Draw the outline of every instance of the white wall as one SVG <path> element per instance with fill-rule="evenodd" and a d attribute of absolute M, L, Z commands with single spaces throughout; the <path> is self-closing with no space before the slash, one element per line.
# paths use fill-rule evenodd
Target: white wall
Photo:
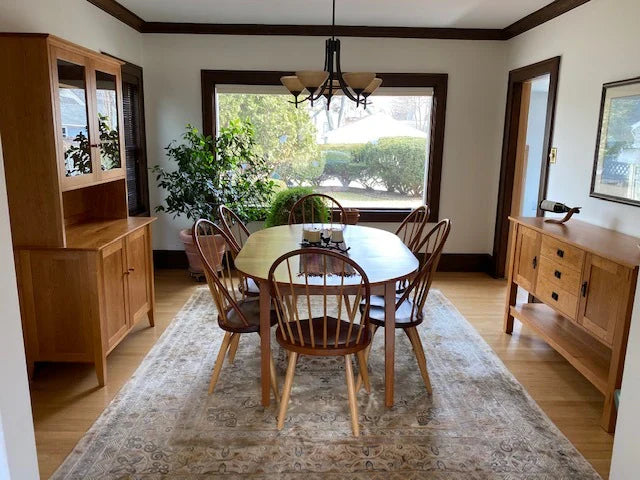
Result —
<path fill-rule="evenodd" d="M 640 14 L 640 0 L 590 0 L 592 1 L 509 42 L 508 70 L 523 66 L 558 55 L 562 55 L 553 145 L 558 147 L 558 163 L 550 167 L 548 198 L 572 205 L 584 207 L 580 219 L 640 237 L 640 208 L 615 203 L 589 197 L 591 176 L 595 147 L 602 85 L 607 82 L 640 76 L 640 60 L 637 31 Z M 640 428 L 640 292 L 636 298 L 622 388 L 622 395 L 615 440 L 611 479 L 625 479 L 637 478 L 640 467 L 640 444 L 637 433 Z"/>
<path fill-rule="evenodd" d="M 0 444 L 0 479 L 8 478 L 18 480 L 30 480 L 38 478 L 38 470 L 24 349 L 11 238 L 4 168 L 0 144 L 0 266 L 0 303 L 2 310 L 0 318 L 0 389 L 0 438 L 4 439 Z"/>
<path fill-rule="evenodd" d="M 22 32 L 49 33 L 91 49 L 98 51 L 103 51 L 133 63 L 140 64 L 142 60 L 141 45 L 141 34 L 130 28 L 85 0 L 1 0 L 0 5 L 0 31 L 7 32 Z"/>
<path fill-rule="evenodd" d="M 541 165 L 542 164 L 543 148 L 548 98 L 548 75 L 546 80 L 534 80 L 530 97 L 529 112 L 527 122 L 527 128 L 526 143 L 529 148 L 528 156 L 525 175 L 525 180 L 521 210 L 521 215 L 528 216 L 536 216 L 537 212 Z M 538 83 L 543 85 L 538 87 Z"/>
<path fill-rule="evenodd" d="M 450 217 L 454 223 L 446 251 L 464 253 L 489 253 L 492 249 L 493 233 L 506 88 L 505 63 L 506 44 L 502 42 L 484 42 L 429 40 L 342 38 L 342 66 L 355 71 L 449 73 L 445 142 L 440 204 L 440 218 Z M 179 35 L 143 35 L 148 153 L 150 165 L 166 165 L 164 147 L 183 132 L 186 123 L 202 126 L 200 69 L 293 70 L 320 67 L 323 60 L 325 39 L 321 37 L 274 37 Z M 154 249 L 181 249 L 176 230 L 189 226 L 189 221 L 162 216 L 156 224 L 154 232 Z M 161 201 L 163 194 L 151 185 L 151 202 L 154 207 Z"/>

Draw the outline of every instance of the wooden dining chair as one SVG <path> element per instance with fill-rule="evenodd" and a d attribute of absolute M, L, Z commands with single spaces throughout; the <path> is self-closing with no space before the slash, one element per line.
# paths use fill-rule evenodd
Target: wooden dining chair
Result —
<path fill-rule="evenodd" d="M 259 301 L 254 298 L 248 298 L 239 287 L 238 277 L 231 268 L 229 258 L 225 250 L 232 251 L 237 248 L 232 239 L 218 226 L 206 219 L 201 219 L 196 222 L 193 231 L 194 242 L 205 266 L 205 274 L 209 288 L 218 312 L 218 324 L 225 333 L 213 370 L 209 386 L 209 394 L 213 393 L 223 365 L 225 355 L 229 352 L 229 361 L 233 363 L 241 335 L 249 333 L 259 333 L 260 321 Z M 271 359 L 271 386 L 278 403 L 279 397 L 274 365 Z M 225 245 L 226 249 L 218 248 L 217 243 L 211 241 L 217 235 L 221 236 Z M 272 313 L 271 326 L 275 325 L 276 317 Z M 213 268 L 220 264 L 222 268 Z"/>
<path fill-rule="evenodd" d="M 347 215 L 345 210 L 339 202 L 329 195 L 318 193 L 313 193 L 302 197 L 294 204 L 289 213 L 288 225 L 297 224 L 324 223 L 334 224 L 335 223 L 345 225 L 347 220 Z M 338 221 L 334 223 L 337 214 Z"/>
<path fill-rule="evenodd" d="M 290 252 L 278 258 L 271 267 L 269 276 L 278 324 L 276 338 L 279 344 L 290 353 L 276 427 L 281 430 L 284 426 L 298 355 L 321 356 L 343 356 L 345 360 L 345 371 L 353 436 L 359 436 L 358 411 L 354 377 L 352 367 L 352 356 L 357 357 L 366 388 L 370 389 L 364 352 L 371 340 L 367 314 L 370 297 L 370 285 L 366 274 L 357 263 L 344 255 L 318 248 L 307 248 Z M 342 300 L 349 295 L 353 296 L 354 305 L 362 304 L 362 315 L 357 308 L 348 309 Z"/>
<path fill-rule="evenodd" d="M 428 205 L 421 205 L 412 211 L 404 220 L 396 231 L 396 235 L 400 237 L 403 242 L 413 252 L 420 242 L 422 233 L 423 233 L 429 217 L 430 209 Z"/>
<path fill-rule="evenodd" d="M 235 243 L 238 251 L 243 247 L 250 235 L 250 233 L 246 226 L 235 212 L 225 205 L 220 205 L 218 211 L 221 227 Z"/>
<path fill-rule="evenodd" d="M 422 236 L 428 221 L 430 210 L 429 205 L 421 205 L 412 211 L 404 220 L 398 228 L 395 233 L 412 252 L 416 255 L 416 250 L 422 239 Z M 396 287 L 396 293 L 403 293 L 409 284 L 411 278 L 397 282 Z"/>
<path fill-rule="evenodd" d="M 432 389 L 428 373 L 425 355 L 417 328 L 424 320 L 424 309 L 428 295 L 440 258 L 443 249 L 451 228 L 451 223 L 449 219 L 444 219 L 431 229 L 416 248 L 416 255 L 424 258 L 417 273 L 403 292 L 396 294 L 395 313 L 395 328 L 403 330 L 411 343 L 427 391 L 432 394 Z M 371 336 L 373 338 L 378 328 L 385 326 L 385 301 L 383 296 L 372 296 L 369 307 L 361 305 L 362 313 L 368 307 Z M 367 381 L 365 376 L 359 375 L 356 389 L 358 392 L 363 383 Z M 370 345 L 365 353 L 365 358 L 368 359 L 370 351 Z"/>
<path fill-rule="evenodd" d="M 250 235 L 249 230 L 236 213 L 224 205 L 220 205 L 218 212 L 221 227 L 233 242 L 235 246 L 231 253 L 234 260 L 246 242 Z M 240 287 L 246 296 L 255 297 L 259 296 L 259 288 L 257 284 L 253 279 L 243 276 Z"/>

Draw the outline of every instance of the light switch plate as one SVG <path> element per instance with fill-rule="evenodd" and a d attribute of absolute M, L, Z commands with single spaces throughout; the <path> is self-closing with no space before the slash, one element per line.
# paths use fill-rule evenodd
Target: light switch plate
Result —
<path fill-rule="evenodd" d="M 549 156 L 549 163 L 552 164 L 556 164 L 557 160 L 557 147 L 552 147 Z"/>

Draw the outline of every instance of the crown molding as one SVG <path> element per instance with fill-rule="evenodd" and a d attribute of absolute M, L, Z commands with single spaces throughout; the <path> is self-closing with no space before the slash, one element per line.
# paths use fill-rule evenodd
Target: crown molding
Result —
<path fill-rule="evenodd" d="M 140 32 L 143 32 L 144 26 L 146 22 L 140 17 L 119 3 L 115 0 L 86 0 L 90 3 L 104 11 L 123 23 Z"/>
<path fill-rule="evenodd" d="M 502 31 L 506 40 L 513 38 L 521 34 L 547 22 L 561 15 L 590 1 L 591 0 L 557 0 L 523 18 L 506 27 Z"/>
<path fill-rule="evenodd" d="M 418 39 L 494 40 L 502 41 L 511 39 L 590 1 L 591 0 L 557 0 L 502 29 L 459 28 L 431 28 L 376 26 L 335 26 L 335 35 L 343 37 L 411 38 Z M 147 22 L 115 0 L 86 0 L 137 31 L 143 33 L 178 34 L 240 35 L 287 36 L 330 36 L 333 28 L 329 25 L 286 25 L 189 23 L 171 22 Z"/>
<path fill-rule="evenodd" d="M 146 22 L 142 29 L 142 33 L 188 34 L 239 35 L 290 36 L 330 36 L 334 34 L 340 37 L 414 38 L 423 39 L 497 40 L 503 40 L 502 30 L 498 29 L 444 28 L 426 28 L 379 26 L 358 26 L 336 25 L 333 31 L 331 25 L 285 25 L 263 24 L 216 24 L 194 23 L 156 22 Z"/>

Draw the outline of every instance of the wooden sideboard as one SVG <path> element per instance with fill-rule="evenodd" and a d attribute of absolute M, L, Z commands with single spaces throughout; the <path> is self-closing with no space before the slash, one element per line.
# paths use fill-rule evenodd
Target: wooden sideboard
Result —
<path fill-rule="evenodd" d="M 609 433 L 615 430 L 616 412 L 614 393 L 621 383 L 640 257 L 639 239 L 573 219 L 565 225 L 544 222 L 543 218 L 511 217 L 511 245 L 504 327 L 506 333 L 513 333 L 514 317 L 538 333 L 596 387 L 605 396 L 601 424 Z M 518 285 L 540 301 L 533 303 L 517 304 L 516 299 Z"/>
<path fill-rule="evenodd" d="M 35 362 L 94 362 L 99 385 L 106 383 L 106 356 L 125 336 L 136 322 L 146 317 L 153 327 L 154 291 L 150 225 L 155 217 L 128 217 L 121 78 L 121 62 L 47 34 L 0 34 L 0 131 L 2 135 L 10 217 L 28 367 L 32 373 Z"/>

